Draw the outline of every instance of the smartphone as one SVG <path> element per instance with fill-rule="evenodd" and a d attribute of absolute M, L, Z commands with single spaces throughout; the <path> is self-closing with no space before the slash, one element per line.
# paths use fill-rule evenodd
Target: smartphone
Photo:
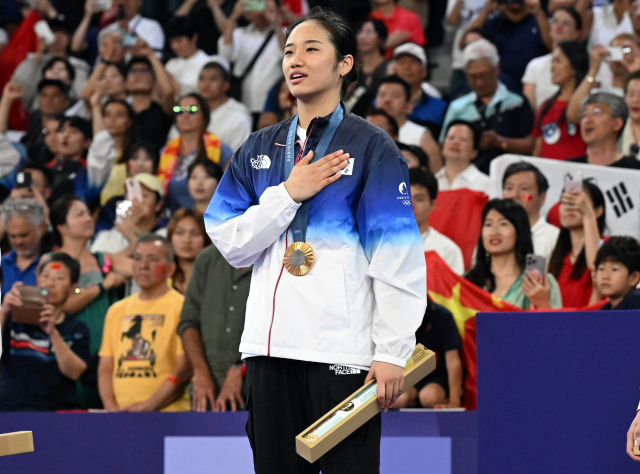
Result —
<path fill-rule="evenodd" d="M 581 172 L 577 171 L 574 176 L 568 172 L 564 178 L 564 192 L 570 194 L 575 190 L 580 192 L 583 188 L 583 181 Z"/>
<path fill-rule="evenodd" d="M 48 290 L 45 288 L 40 288 L 36 286 L 24 285 L 18 287 L 23 304 L 22 306 L 13 308 L 11 318 L 13 323 L 20 324 L 25 324 L 38 325 L 39 323 L 40 315 L 43 310 L 48 298 Z"/>
<path fill-rule="evenodd" d="M 124 200 L 116 202 L 116 216 L 115 223 L 122 224 L 127 215 L 127 211 L 131 208 L 132 202 L 129 200 Z"/>
<path fill-rule="evenodd" d="M 136 200 L 140 202 L 143 200 L 142 193 L 141 185 L 139 181 L 131 178 L 130 178 L 125 181 L 126 193 L 126 200 L 131 201 Z"/>
<path fill-rule="evenodd" d="M 99 11 L 107 11 L 111 9 L 113 5 L 113 1 L 111 0 L 95 0 L 96 5 Z"/>
<path fill-rule="evenodd" d="M 136 33 L 133 31 L 127 31 L 125 32 L 124 32 L 120 41 L 120 45 L 123 47 L 130 47 L 134 46 L 137 42 L 138 38 Z"/>
<path fill-rule="evenodd" d="M 266 1 L 264 0 L 242 0 L 243 2 L 243 9 L 246 11 L 264 11 L 266 8 Z"/>
<path fill-rule="evenodd" d="M 48 23 L 44 20 L 41 20 L 34 24 L 34 31 L 38 37 L 44 40 L 45 44 L 50 45 L 55 42 L 55 36 Z"/>
<path fill-rule="evenodd" d="M 546 261 L 545 257 L 540 256 L 532 254 L 527 254 L 525 264 L 525 273 L 531 272 L 538 281 L 543 282 L 544 280 L 544 276 L 546 273 Z"/>
<path fill-rule="evenodd" d="M 23 188 L 29 189 L 31 186 L 32 180 L 32 176 L 30 172 L 18 172 L 16 176 L 16 181 L 15 188 L 18 189 L 25 189 Z"/>
<path fill-rule="evenodd" d="M 622 61 L 624 57 L 623 47 L 617 46 L 606 46 L 607 51 L 609 52 L 609 56 L 607 56 L 606 60 L 610 62 L 615 62 Z"/>

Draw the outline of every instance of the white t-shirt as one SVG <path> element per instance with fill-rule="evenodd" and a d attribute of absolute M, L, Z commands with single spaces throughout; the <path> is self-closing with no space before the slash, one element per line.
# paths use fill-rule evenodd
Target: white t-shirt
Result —
<path fill-rule="evenodd" d="M 545 257 L 548 263 L 552 252 L 555 247 L 560 231 L 560 229 L 549 223 L 543 218 L 541 217 L 531 229 L 534 252 L 537 255 Z"/>
<path fill-rule="evenodd" d="M 157 56 L 161 58 L 165 43 L 165 38 L 164 31 L 161 25 L 155 20 L 143 17 L 139 14 L 129 21 L 127 30 L 135 32 L 137 36 L 144 40 L 156 53 Z M 118 21 L 107 26 L 100 31 L 98 38 L 98 45 L 106 34 L 113 33 L 120 33 L 120 27 Z M 127 58 L 131 56 L 130 53 L 127 53 Z"/>
<path fill-rule="evenodd" d="M 594 45 L 599 44 L 606 46 L 618 35 L 622 33 L 634 34 L 633 24 L 629 13 L 625 12 L 620 23 L 617 22 L 613 4 L 600 7 L 592 7 L 593 19 L 588 44 L 588 50 L 590 51 Z"/>
<path fill-rule="evenodd" d="M 451 69 L 463 69 L 464 65 L 462 58 L 462 52 L 459 47 L 460 40 L 463 34 L 469 27 L 483 8 L 486 0 L 462 0 L 462 6 L 460 12 L 461 19 L 458 26 L 452 26 L 448 25 L 447 20 L 456 5 L 457 0 L 448 0 L 447 5 L 447 9 L 445 15 L 445 25 L 456 30 L 452 48 L 451 63 Z"/>
<path fill-rule="evenodd" d="M 420 146 L 422 137 L 427 130 L 426 128 L 411 121 L 407 120 L 399 129 L 398 140 L 402 143 L 410 145 Z"/>
<path fill-rule="evenodd" d="M 470 164 L 462 173 L 459 173 L 450 183 L 446 176 L 444 167 L 434 174 L 438 181 L 438 191 L 453 190 L 462 188 L 466 188 L 482 192 L 488 196 L 492 196 L 492 192 L 493 186 L 490 177 L 483 173 L 474 165 Z"/>
<path fill-rule="evenodd" d="M 180 91 L 179 95 L 183 95 L 195 92 L 197 92 L 198 79 L 203 66 L 210 60 L 209 56 L 200 49 L 194 54 L 187 58 L 177 57 L 169 60 L 165 66 L 166 71 L 171 74 L 176 81 L 180 84 Z"/>
<path fill-rule="evenodd" d="M 424 251 L 435 251 L 449 266 L 457 275 L 462 275 L 464 271 L 464 261 L 462 252 L 458 245 L 449 238 L 439 232 L 435 229 L 430 227 L 428 230 L 421 234 L 423 242 Z"/>
<path fill-rule="evenodd" d="M 546 55 L 532 59 L 527 66 L 522 79 L 522 84 L 533 84 L 536 86 L 535 93 L 535 109 L 537 110 L 544 102 L 550 98 L 559 90 L 559 86 L 552 83 L 551 76 L 551 69 L 552 55 L 550 53 Z"/>
<path fill-rule="evenodd" d="M 242 102 L 253 113 L 262 112 L 265 100 L 274 84 L 282 77 L 282 61 L 283 53 L 275 33 L 271 38 L 242 84 Z M 251 23 L 245 27 L 234 28 L 232 43 L 228 45 L 224 45 L 224 37 L 220 36 L 218 43 L 218 54 L 234 65 L 233 72 L 235 76 L 241 77 L 271 30 L 260 31 Z"/>

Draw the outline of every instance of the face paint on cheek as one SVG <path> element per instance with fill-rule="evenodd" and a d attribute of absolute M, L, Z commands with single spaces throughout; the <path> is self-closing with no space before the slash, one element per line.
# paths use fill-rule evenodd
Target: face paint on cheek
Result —
<path fill-rule="evenodd" d="M 529 202 L 533 200 L 533 196 L 530 194 L 525 194 L 524 196 L 524 200 L 525 202 Z"/>
<path fill-rule="evenodd" d="M 156 277 L 160 278 L 166 275 L 167 265 L 166 263 L 160 263 L 162 264 L 157 264 L 154 268 L 154 274 Z"/>

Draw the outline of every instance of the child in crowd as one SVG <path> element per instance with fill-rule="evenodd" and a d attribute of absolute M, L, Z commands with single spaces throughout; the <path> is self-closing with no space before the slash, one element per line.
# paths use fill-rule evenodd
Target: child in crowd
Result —
<path fill-rule="evenodd" d="M 608 297 L 609 301 L 600 309 L 605 310 L 623 310 L 640 309 L 640 290 L 636 289 L 640 281 L 640 245 L 634 238 L 625 236 L 616 236 L 611 238 L 601 246 L 596 256 L 595 265 L 596 270 L 595 277 L 595 286 L 603 296 Z"/>

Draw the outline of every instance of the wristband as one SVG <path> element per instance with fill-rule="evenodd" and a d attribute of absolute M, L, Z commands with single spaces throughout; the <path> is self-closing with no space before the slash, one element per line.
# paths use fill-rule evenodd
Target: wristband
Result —
<path fill-rule="evenodd" d="M 103 282 L 100 282 L 97 286 L 100 290 L 100 295 L 104 293 L 106 290 L 103 284 Z"/>
<path fill-rule="evenodd" d="M 167 378 L 166 380 L 171 383 L 171 384 L 176 385 L 178 384 L 178 380 L 176 376 L 172 374 L 170 374 Z"/>

